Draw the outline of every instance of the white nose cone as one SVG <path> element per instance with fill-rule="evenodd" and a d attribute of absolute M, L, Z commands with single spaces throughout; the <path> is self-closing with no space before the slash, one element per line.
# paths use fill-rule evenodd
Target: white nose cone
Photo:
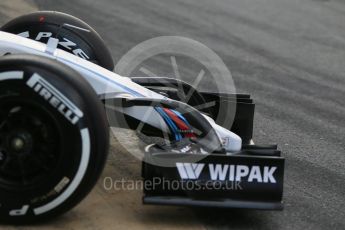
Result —
<path fill-rule="evenodd" d="M 242 146 L 242 140 L 238 135 L 223 127 L 215 123 L 215 121 L 211 118 L 207 116 L 204 115 L 204 116 L 209 122 L 216 132 L 219 138 L 222 143 L 224 149 L 228 152 L 236 152 L 241 150 Z"/>
<path fill-rule="evenodd" d="M 241 150 L 242 146 L 242 139 L 236 134 L 220 126 L 219 126 L 215 129 L 223 145 L 223 148 L 228 152 L 236 152 Z"/>

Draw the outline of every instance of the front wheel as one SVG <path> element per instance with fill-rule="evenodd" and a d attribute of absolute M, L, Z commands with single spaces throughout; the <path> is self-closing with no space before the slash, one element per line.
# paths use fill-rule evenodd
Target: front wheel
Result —
<path fill-rule="evenodd" d="M 46 58 L 30 55 L 12 55 L 1 58 L 0 63 L 0 203 L 0 221 L 15 223 L 37 222 L 64 213 L 73 207 L 85 197 L 93 187 L 101 173 L 107 156 L 108 140 L 108 129 L 103 107 L 90 86 L 78 73 L 62 64 Z"/>
<path fill-rule="evenodd" d="M 15 34 L 34 40 L 44 43 L 47 43 L 50 37 L 57 37 L 59 40 L 58 48 L 99 65 L 111 71 L 114 69 L 114 63 L 110 51 L 101 37 L 93 28 L 83 21 L 71 15 L 54 11 L 37 11 L 39 12 L 30 13 L 13 19 L 1 27 L 1 30 L 7 32 Z M 63 26 L 67 24 L 71 26 Z"/>

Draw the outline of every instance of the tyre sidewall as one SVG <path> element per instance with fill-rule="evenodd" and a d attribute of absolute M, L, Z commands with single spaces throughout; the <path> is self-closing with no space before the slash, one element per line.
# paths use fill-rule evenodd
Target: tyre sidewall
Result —
<path fill-rule="evenodd" d="M 24 223 L 44 220 L 62 213 L 70 209 L 83 199 L 93 187 L 101 173 L 105 162 L 108 144 L 108 130 L 103 108 L 92 88 L 79 74 L 62 64 L 45 58 L 28 55 L 11 55 L 0 60 L 0 73 L 12 71 L 24 72 L 22 79 L 0 80 L 0 86 L 6 85 L 9 90 L 17 86 L 16 96 L 24 101 L 30 101 L 43 107 L 46 112 L 54 116 L 64 144 L 63 155 L 54 174 L 49 176 L 51 180 L 43 180 L 39 189 L 35 188 L 15 189 L 1 188 L 1 196 L 0 220 L 7 222 Z M 40 91 L 36 92 L 35 87 L 39 83 L 29 86 L 38 75 L 39 81 L 47 83 L 78 109 L 83 115 L 77 121 L 69 119 L 45 98 L 40 95 Z M 3 91 L 0 95 L 0 102 L 6 96 Z"/>

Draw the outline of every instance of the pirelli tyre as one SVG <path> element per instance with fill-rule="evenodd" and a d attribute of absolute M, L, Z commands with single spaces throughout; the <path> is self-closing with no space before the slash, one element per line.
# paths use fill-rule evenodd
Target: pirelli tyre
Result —
<path fill-rule="evenodd" d="M 107 156 L 108 142 L 108 129 L 104 109 L 93 90 L 89 85 L 78 73 L 66 66 L 53 60 L 31 55 L 9 55 L 0 59 L 0 202 L 0 222 L 23 223 L 42 221 L 66 212 L 80 202 L 89 192 L 93 188 L 101 173 Z"/>
<path fill-rule="evenodd" d="M 39 11 L 18 17 L 8 22 L 0 28 L 1 30 L 7 32 L 20 35 L 21 36 L 45 43 L 47 43 L 49 37 L 56 37 L 60 40 L 58 48 L 74 54 L 82 58 L 95 63 L 111 71 L 114 69 L 114 63 L 110 52 L 100 35 L 90 26 L 81 20 L 73 16 L 64 13 L 52 11 Z"/>

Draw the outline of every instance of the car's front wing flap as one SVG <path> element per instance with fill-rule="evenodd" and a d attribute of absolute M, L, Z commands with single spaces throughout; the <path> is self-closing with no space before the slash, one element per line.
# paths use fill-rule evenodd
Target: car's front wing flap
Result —
<path fill-rule="evenodd" d="M 277 156 L 264 156 L 242 155 L 231 156 L 220 154 L 213 154 L 205 155 L 191 154 L 161 153 L 157 154 L 147 153 L 143 162 L 143 175 L 145 184 L 143 203 L 150 204 L 183 205 L 190 206 L 220 207 L 231 208 L 277 209 L 283 209 L 282 197 L 283 191 L 284 165 L 284 158 Z"/>

